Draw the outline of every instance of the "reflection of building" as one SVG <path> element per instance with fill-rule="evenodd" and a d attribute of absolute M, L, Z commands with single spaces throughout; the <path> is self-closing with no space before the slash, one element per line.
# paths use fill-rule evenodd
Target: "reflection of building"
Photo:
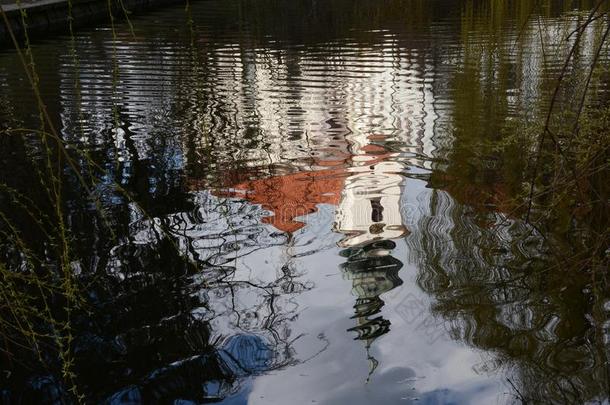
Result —
<path fill-rule="evenodd" d="M 400 162 L 390 160 L 396 155 L 388 152 L 384 146 L 372 142 L 383 141 L 384 137 L 360 135 L 350 137 L 352 155 L 341 160 L 315 160 L 315 166 L 318 170 L 291 172 L 284 174 L 227 184 L 229 190 L 217 194 L 234 197 L 240 197 L 257 204 L 272 212 L 271 216 L 264 218 L 264 223 L 269 223 L 279 230 L 292 233 L 303 227 L 303 223 L 295 219 L 315 212 L 317 204 L 330 204 L 338 206 L 334 227 L 336 231 L 347 235 L 339 244 L 343 247 L 353 246 L 376 240 L 399 238 L 408 232 L 403 223 L 400 200 L 402 191 L 401 186 L 403 179 L 401 173 L 405 168 Z M 197 183 L 192 181 L 192 186 L 197 187 Z M 229 175 L 225 180 L 235 177 Z M 351 164 L 347 169 L 344 164 Z"/>
<path fill-rule="evenodd" d="M 352 291 L 357 297 L 352 318 L 356 320 L 356 325 L 348 330 L 357 333 L 356 339 L 364 341 L 372 373 L 377 366 L 377 360 L 368 353 L 372 343 L 390 330 L 390 321 L 379 315 L 384 305 L 381 295 L 402 284 L 398 274 L 403 264 L 390 254 L 396 245 L 392 240 L 404 236 L 407 232 L 401 213 L 402 178 L 403 164 L 393 160 L 397 154 L 390 153 L 384 145 L 385 136 L 352 135 L 348 137 L 351 156 L 343 160 L 352 167 L 342 166 L 317 170 L 284 174 L 242 182 L 232 185 L 228 195 L 241 197 L 272 212 L 271 216 L 262 219 L 283 232 L 293 233 L 305 225 L 296 218 L 315 212 L 317 204 L 325 203 L 338 206 L 333 230 L 346 235 L 338 244 L 346 249 L 340 251 L 347 261 L 341 266 L 346 278 L 352 281 Z M 329 166 L 319 162 L 315 162 L 318 167 Z"/>
<path fill-rule="evenodd" d="M 333 162 L 319 160 L 313 161 L 317 170 L 299 171 L 231 184 L 229 190 L 221 193 L 233 197 L 239 197 L 260 205 L 272 214 L 262 220 L 285 232 L 293 233 L 305 225 L 296 218 L 315 212 L 318 204 L 330 204 L 338 206 L 335 217 L 334 230 L 346 236 L 338 244 L 345 249 L 340 253 L 348 259 L 342 266 L 345 276 L 352 281 L 353 291 L 357 298 L 354 308 L 357 325 L 348 330 L 357 332 L 357 338 L 366 342 L 367 352 L 374 340 L 389 331 L 390 322 L 379 315 L 384 303 L 380 296 L 403 283 L 397 274 L 403 264 L 390 254 L 396 244 L 390 240 L 404 236 L 408 231 L 404 225 L 401 210 L 401 201 L 404 165 L 396 160 L 397 154 L 389 152 L 384 143 L 387 137 L 383 135 L 352 134 L 347 137 L 350 155 L 338 161 L 336 153 Z M 369 354 L 373 370 L 376 362 Z M 234 177 L 228 174 L 227 179 Z"/>

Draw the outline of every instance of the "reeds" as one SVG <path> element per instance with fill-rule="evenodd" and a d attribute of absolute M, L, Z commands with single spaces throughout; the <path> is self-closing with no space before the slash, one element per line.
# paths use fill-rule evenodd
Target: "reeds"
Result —
<path fill-rule="evenodd" d="M 88 289 L 76 275 L 82 259 L 78 252 L 79 242 L 71 229 L 69 212 L 66 206 L 66 194 L 76 194 L 96 207 L 95 214 L 107 237 L 115 241 L 113 225 L 95 189 L 109 174 L 86 151 L 66 142 L 57 130 L 41 94 L 35 59 L 28 33 L 26 11 L 22 10 L 23 43 L 12 33 L 6 13 L 0 7 L 0 15 L 7 27 L 24 73 L 35 98 L 39 124 L 38 128 L 22 128 L 18 122 L 1 129 L 2 142 L 8 152 L 19 154 L 18 165 L 4 168 L 0 182 L 0 309 L 0 355 L 9 367 L 18 364 L 19 368 L 62 377 L 58 383 L 74 402 L 86 402 L 85 394 L 80 392 L 76 384 L 73 323 L 76 314 L 86 315 L 89 310 L 84 295 Z M 70 38 L 70 53 L 77 71 L 74 76 L 81 136 L 84 136 L 79 74 L 79 57 L 76 51 L 72 14 L 68 19 Z M 138 206 L 137 202 L 116 180 L 111 186 L 125 198 Z M 113 43 L 116 48 L 117 38 L 114 28 L 113 5 L 109 0 L 108 9 L 113 29 Z M 119 65 L 113 52 L 113 84 L 118 81 Z M 22 171 L 19 181 L 11 181 L 10 171 Z M 124 19 L 129 21 L 127 11 L 119 0 Z M 195 265 L 185 256 L 180 256 L 190 266 Z M 150 218 L 144 209 L 138 207 L 145 217 Z M 168 239 L 171 246 L 178 251 L 172 239 Z M 72 4 L 70 0 L 68 9 L 71 15 Z M 114 107 L 115 122 L 119 121 Z M 166 230 L 160 225 L 163 234 Z"/>

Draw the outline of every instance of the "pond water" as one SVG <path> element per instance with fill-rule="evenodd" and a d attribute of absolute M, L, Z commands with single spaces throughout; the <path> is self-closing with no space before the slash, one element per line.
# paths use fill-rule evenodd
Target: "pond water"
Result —
<path fill-rule="evenodd" d="M 134 32 L 125 21 L 33 43 L 42 98 L 64 141 L 105 170 L 92 187 L 98 202 L 84 196 L 67 164 L 61 169 L 66 187 L 62 197 L 73 243 L 72 272 L 81 285 L 85 311 L 74 317 L 72 346 L 77 385 L 89 402 L 123 403 L 376 404 L 609 403 L 608 371 L 610 300 L 607 285 L 594 287 L 588 274 L 571 275 L 554 265 L 541 237 L 516 214 L 515 197 L 524 191 L 524 159 L 518 147 L 499 149 L 511 124 L 537 119 L 543 114 L 567 47 L 561 40 L 587 15 L 590 5 L 567 5 L 562 2 L 430 1 L 209 0 L 164 9 L 130 19 Z M 0 52 L 0 128 L 36 128 L 39 111 L 15 51 Z M 67 388 L 51 368 L 20 366 L 3 358 L 2 397 L 8 402 L 65 402 Z M 28 137 L 4 137 L 0 180 L 36 197 L 38 191 L 28 159 L 41 153 L 34 132 Z M 29 228 L 23 238 L 45 245 L 40 236 Z M 595 45 L 596 26 L 587 31 L 586 47 Z"/>

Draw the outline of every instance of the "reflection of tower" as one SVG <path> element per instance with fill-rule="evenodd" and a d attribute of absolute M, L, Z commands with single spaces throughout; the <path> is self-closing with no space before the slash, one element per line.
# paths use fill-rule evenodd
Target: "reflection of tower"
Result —
<path fill-rule="evenodd" d="M 347 278 L 352 280 L 352 290 L 357 297 L 354 307 L 355 313 L 353 317 L 357 320 L 357 325 L 348 330 L 357 332 L 356 339 L 362 340 L 366 342 L 367 353 L 373 341 L 378 337 L 388 332 L 390 328 L 390 321 L 378 315 L 385 302 L 380 297 L 380 295 L 402 284 L 402 280 L 397 275 L 403 263 L 389 254 L 396 245 L 392 240 L 381 240 L 368 243 L 358 247 L 350 247 L 342 251 L 341 255 L 346 257 L 347 261 L 341 266 Z M 376 360 L 369 355 L 369 359 L 372 363 L 371 373 L 377 365 Z"/>
<path fill-rule="evenodd" d="M 351 175 L 345 179 L 345 183 L 334 226 L 335 230 L 346 235 L 338 244 L 345 249 L 340 253 L 348 259 L 341 266 L 347 278 L 352 280 L 352 291 L 357 297 L 354 307 L 357 325 L 348 330 L 357 332 L 356 339 L 364 341 L 370 363 L 370 376 L 377 366 L 377 360 L 370 355 L 369 350 L 374 340 L 390 331 L 390 321 L 379 315 L 384 304 L 381 295 L 402 284 L 397 272 L 402 268 L 402 263 L 390 254 L 397 245 L 389 239 L 399 238 L 408 232 L 403 223 L 401 212 L 402 177 L 403 165 L 394 160 L 395 154 L 388 152 L 382 143 L 385 137 L 360 135 L 353 134 L 350 138 L 354 166 L 348 169 Z"/>

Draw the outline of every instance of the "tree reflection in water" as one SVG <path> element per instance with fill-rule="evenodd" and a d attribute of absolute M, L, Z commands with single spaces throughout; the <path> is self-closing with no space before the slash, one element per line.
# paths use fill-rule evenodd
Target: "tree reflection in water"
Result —
<path fill-rule="evenodd" d="M 241 378 L 286 365 L 294 362 L 291 344 L 297 337 L 292 337 L 289 324 L 296 315 L 298 307 L 290 298 L 312 287 L 299 279 L 288 258 L 277 274 L 264 271 L 253 274 L 243 266 L 241 259 L 257 251 L 276 246 L 289 246 L 291 242 L 286 235 L 260 223 L 265 211 L 244 201 L 217 198 L 206 192 L 202 192 L 195 196 L 195 211 L 168 215 L 159 221 L 142 220 L 134 222 L 131 237 L 135 244 L 159 257 L 172 248 L 164 237 L 158 237 L 162 229 L 169 230 L 172 242 L 178 246 L 178 250 L 197 263 L 203 263 L 206 267 L 204 271 L 190 274 L 183 285 L 174 280 L 168 285 L 153 284 L 156 292 L 159 287 L 172 297 L 184 297 L 186 301 L 179 304 L 175 315 L 148 312 L 151 318 L 183 323 L 182 327 L 170 329 L 167 335 L 172 341 L 171 347 L 181 347 L 188 353 L 177 353 L 173 359 L 163 359 L 152 374 L 156 376 L 179 374 L 183 368 L 202 369 L 197 373 L 186 372 L 190 379 L 175 381 L 170 378 L 169 385 L 162 394 L 163 398 L 183 398 L 185 393 L 201 394 L 201 381 L 216 381 L 217 398 L 236 394 Z M 173 350 L 163 344 L 163 322 L 155 327 L 148 326 L 137 341 L 140 346 L 138 350 L 126 350 L 136 356 L 145 340 L 150 339 L 156 344 L 147 355 L 154 357 L 171 354 Z M 155 303 L 168 307 L 167 297 L 149 297 L 141 300 L 146 303 Z M 125 256 L 117 251 L 116 258 L 122 262 L 124 257 L 142 257 L 142 253 L 125 252 Z M 217 370 L 217 375 L 206 378 L 204 371 Z M 206 333 L 198 332 L 197 325 L 207 325 Z M 125 286 L 123 274 L 120 270 L 116 273 Z M 116 248 L 130 250 L 131 244 Z M 176 342 L 174 337 L 183 335 L 181 342 Z M 150 263 L 145 272 L 150 275 Z M 178 367 L 173 363 L 179 359 Z M 163 268 L 177 268 L 170 265 Z M 142 283 L 137 287 L 142 291 Z"/>
<path fill-rule="evenodd" d="M 435 314 L 449 321 L 451 337 L 493 353 L 493 360 L 481 366 L 480 373 L 493 373 L 504 370 L 517 398 L 526 403 L 579 403 L 602 400 L 608 395 L 607 362 L 609 353 L 607 324 L 609 312 L 600 311 L 600 304 L 608 300 L 608 280 L 595 284 L 589 272 L 564 268 L 545 250 L 543 240 L 527 225 L 498 213 L 478 212 L 467 206 L 456 203 L 445 191 L 432 191 L 428 211 L 418 222 L 412 234 L 407 239 L 412 260 L 419 266 L 418 284 L 436 300 L 432 309 Z"/>
<path fill-rule="evenodd" d="M 238 264 L 242 258 L 270 247 L 289 246 L 291 242 L 287 234 L 278 232 L 261 221 L 267 211 L 243 201 L 215 197 L 206 191 L 183 197 L 191 202 L 182 204 L 191 207 L 188 211 L 149 217 L 134 204 L 109 205 L 116 218 L 127 218 L 116 239 L 110 236 L 83 199 L 75 199 L 70 213 L 75 234 L 80 236 L 79 250 L 87 253 L 87 259 L 74 264 L 77 281 L 83 290 L 82 304 L 71 315 L 73 366 L 77 387 L 87 394 L 87 400 L 114 403 L 161 403 L 177 400 L 204 402 L 247 393 L 248 377 L 293 363 L 292 342 L 299 338 L 291 336 L 290 322 L 296 317 L 298 307 L 291 298 L 312 287 L 297 275 L 287 255 L 279 272 L 258 272 L 253 276 Z M 27 351 L 7 342 L 7 346 L 21 361 L 3 366 L 11 372 L 3 376 L 3 396 L 7 401 L 28 403 L 68 401 L 68 388 L 57 378 L 59 365 L 53 346 L 41 346 L 45 369 Z M 9 250 L 2 250 L 6 259 L 20 260 Z M 176 196 L 181 195 L 174 188 L 159 187 Z M 106 196 L 111 203 L 117 199 L 110 191 Z M 19 167 L 23 162 L 11 161 L 12 167 Z M 147 193 L 151 188 L 138 187 L 141 193 Z M 44 243 L 39 247 L 33 242 L 32 247 L 44 251 Z M 62 296 L 53 297 L 59 307 Z"/>

